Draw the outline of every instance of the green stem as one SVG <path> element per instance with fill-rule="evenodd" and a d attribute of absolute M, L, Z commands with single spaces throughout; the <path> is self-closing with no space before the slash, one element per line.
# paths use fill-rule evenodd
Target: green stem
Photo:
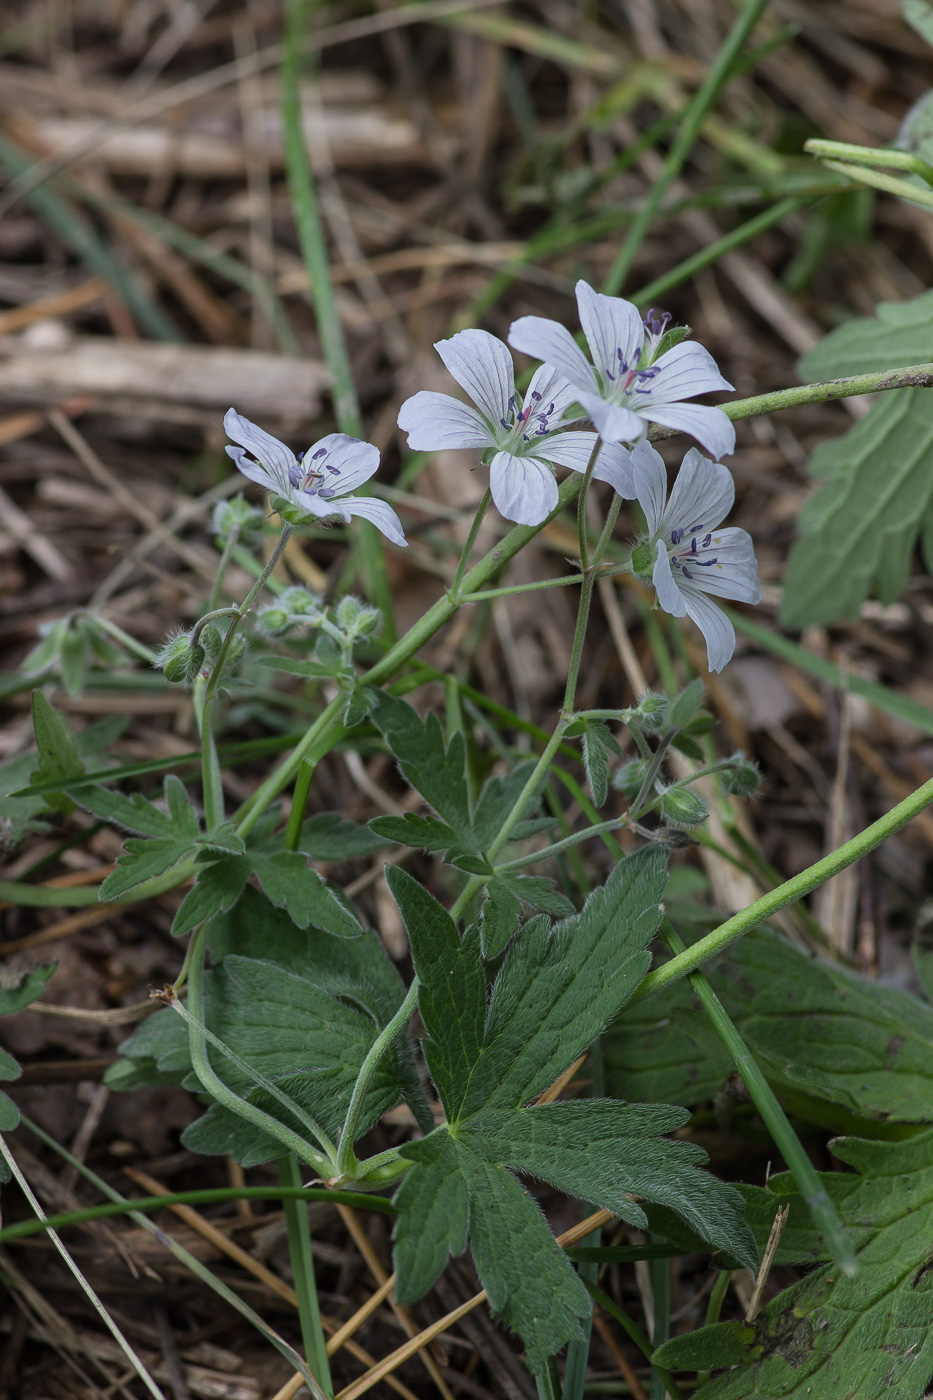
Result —
<path fill-rule="evenodd" d="M 459 601 L 463 601 L 459 596 L 460 585 L 481 526 L 491 500 L 491 489 L 487 488 L 480 502 L 471 525 L 458 562 L 453 580 L 448 591 L 451 597 Z"/>
<path fill-rule="evenodd" d="M 283 1198 L 283 1211 L 285 1219 L 294 1286 L 297 1297 L 300 1323 L 307 1362 L 323 1391 L 329 1396 L 334 1393 L 317 1292 L 307 1205 L 295 1196 Z M 277 1166 L 280 1183 L 285 1187 L 296 1188 L 301 1186 L 301 1174 L 297 1159 L 292 1152 L 278 1160 Z"/>
<path fill-rule="evenodd" d="M 581 583 L 584 577 L 580 572 L 551 579 L 478 591 L 469 595 L 459 594 L 458 601 L 462 606 L 503 597 Z"/>
<path fill-rule="evenodd" d="M 719 1321 L 722 1305 L 731 1280 L 731 1271 L 722 1269 L 718 1274 L 710 1295 L 704 1322 L 704 1326 L 711 1326 Z M 700 1370 L 697 1374 L 697 1388 L 709 1382 L 711 1374 L 710 1370 Z"/>
<path fill-rule="evenodd" d="M 852 1245 L 840 1218 L 821 1181 L 764 1075 L 704 974 L 696 971 L 689 979 L 695 993 L 727 1050 L 771 1136 L 791 1172 L 818 1229 L 824 1237 L 828 1250 L 843 1273 L 851 1277 L 857 1273 L 858 1265 Z M 664 917 L 661 924 L 662 935 L 674 954 L 682 954 L 688 950 L 668 920 Z"/>
<path fill-rule="evenodd" d="M 240 535 L 240 528 L 238 525 L 233 527 L 224 543 L 215 578 L 208 603 L 208 612 L 217 609 L 224 577 Z"/>
<path fill-rule="evenodd" d="M 288 0 L 286 5 L 281 82 L 283 145 L 287 177 L 302 256 L 307 270 L 324 357 L 333 379 L 332 394 L 338 428 L 353 437 L 362 438 L 364 430 L 350 359 L 331 278 L 327 244 L 316 186 L 309 159 L 303 124 L 299 80 L 303 63 L 307 72 L 312 60 L 302 51 L 307 18 L 312 9 L 307 0 Z M 370 521 L 358 521 L 362 556 L 371 598 L 383 612 L 386 634 L 394 637 L 393 604 L 380 533 Z"/>
<path fill-rule="evenodd" d="M 396 1013 L 379 1034 L 367 1053 L 355 1082 L 336 1154 L 336 1178 L 352 1175 L 356 1162 L 353 1147 L 367 1092 L 373 1077 L 382 1059 L 398 1036 L 407 1025 L 417 1005 L 419 978 L 415 975 L 407 993 Z"/>
<path fill-rule="evenodd" d="M 683 118 L 665 159 L 660 175 L 653 186 L 643 208 L 636 217 L 606 279 L 603 290 L 615 296 L 620 292 L 645 237 L 653 223 L 668 189 L 681 170 L 699 134 L 704 121 L 731 73 L 734 63 L 751 32 L 767 5 L 767 0 L 745 0 L 743 7 L 706 77 L 685 110 Z"/>
<path fill-rule="evenodd" d="M 911 185 L 906 181 L 871 170 L 862 169 L 855 165 L 826 159 L 823 163 L 830 169 L 845 176 L 855 183 L 865 185 L 900 197 L 926 208 L 933 208 L 933 192 Z"/>
<path fill-rule="evenodd" d="M 156 663 L 156 653 L 134 638 L 118 625 L 95 610 L 89 608 L 81 611 L 94 622 L 96 626 L 105 631 L 124 646 L 131 653 L 151 666 Z"/>
<path fill-rule="evenodd" d="M 563 839 L 544 849 L 530 852 L 514 860 L 496 866 L 495 874 L 502 874 L 520 870 L 526 866 L 557 855 L 593 837 L 598 837 L 627 825 L 629 820 L 627 813 L 621 817 L 608 820 L 586 828 Z"/>
<path fill-rule="evenodd" d="M 129 1211 L 156 1211 L 176 1205 L 210 1205 L 243 1200 L 276 1201 L 292 1197 L 300 1201 L 319 1201 L 394 1214 L 394 1208 L 387 1198 L 350 1190 L 308 1187 L 243 1187 L 209 1188 L 145 1197 L 66 1212 L 40 1220 L 18 1221 L 0 1230 L 0 1245 L 42 1232 L 49 1227 L 59 1230 L 74 1226 L 81 1226 L 96 1220 L 125 1214 Z"/>
<path fill-rule="evenodd" d="M 203 998 L 204 955 L 206 950 L 205 929 L 203 925 L 193 939 L 196 945 L 190 960 L 188 976 L 188 1009 L 177 999 L 170 1004 L 189 1026 L 189 1047 L 193 1068 L 204 1089 L 224 1107 L 282 1143 L 319 1173 L 326 1174 L 333 1161 L 334 1149 L 311 1119 L 273 1084 L 239 1059 L 234 1052 L 220 1042 L 218 1048 L 278 1100 L 284 1100 L 283 1106 L 306 1124 L 320 1143 L 331 1162 L 290 1129 L 256 1106 L 239 1097 L 217 1076 L 210 1063 L 207 1051 L 207 1038 L 217 1044 L 217 1038 L 206 1027 Z"/>
<path fill-rule="evenodd" d="M 284 850 L 296 851 L 300 841 L 307 803 L 315 769 L 315 763 L 306 760 L 301 766 L 296 777 L 284 840 Z"/>
<path fill-rule="evenodd" d="M 651 1362 L 652 1344 L 644 1332 L 623 1310 L 612 1298 L 596 1285 L 584 1278 L 583 1283 L 595 1301 L 621 1325 L 623 1329 L 649 1362 Z M 675 1400 L 683 1400 L 681 1392 L 669 1371 L 652 1363 L 653 1369 L 663 1380 L 669 1395 Z"/>
<path fill-rule="evenodd" d="M 786 906 L 800 899 L 873 850 L 902 828 L 933 802 L 933 778 L 878 820 L 833 852 L 763 896 L 645 978 L 636 992 L 630 1005 L 642 1000 L 696 970 L 758 924 L 770 918 Z"/>
<path fill-rule="evenodd" d="M 669 1259 L 653 1258 L 650 1262 L 650 1268 L 654 1306 L 653 1311 L 653 1327 L 652 1346 L 655 1350 L 670 1338 L 671 1318 L 671 1265 Z M 653 1370 L 650 1389 L 650 1400 L 665 1400 L 667 1388 L 664 1377 L 657 1370 Z"/>
<path fill-rule="evenodd" d="M 857 166 L 881 167 L 906 171 L 917 175 L 933 187 L 933 166 L 916 154 L 905 151 L 882 149 L 817 138 L 807 140 L 804 146 L 805 152 L 825 160 L 844 161 Z"/>
<path fill-rule="evenodd" d="M 238 619 L 241 615 L 241 609 L 237 604 L 219 608 L 212 605 L 208 611 L 200 617 L 191 632 L 189 640 L 189 648 L 193 648 L 198 645 L 204 627 L 210 622 L 217 618 Z"/>
<path fill-rule="evenodd" d="M 209 693 L 209 680 L 199 675 L 195 682 L 193 700 L 201 747 L 202 789 L 206 830 L 213 831 L 223 823 L 225 812 L 221 770 L 213 734 Z"/>
<path fill-rule="evenodd" d="M 926 362 L 909 366 L 844 377 L 809 385 L 789 388 L 719 405 L 732 421 L 738 421 L 796 407 L 866 394 L 915 387 L 933 387 L 933 363 Z M 651 434 L 654 439 L 671 435 L 671 430 L 662 429 Z"/>

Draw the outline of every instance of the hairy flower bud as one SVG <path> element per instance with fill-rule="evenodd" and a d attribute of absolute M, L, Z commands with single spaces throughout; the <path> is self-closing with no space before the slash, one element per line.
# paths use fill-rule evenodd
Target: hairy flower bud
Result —
<path fill-rule="evenodd" d="M 667 696 L 649 691 L 640 700 L 635 713 L 643 728 L 650 732 L 660 732 L 667 728 L 670 706 L 670 702 Z"/>
<path fill-rule="evenodd" d="M 613 786 L 622 791 L 631 801 L 637 796 L 641 789 L 648 770 L 648 760 L 634 759 L 621 765 L 614 774 L 612 780 Z"/>
<path fill-rule="evenodd" d="M 755 795 L 760 784 L 760 773 L 758 766 L 741 753 L 737 753 L 731 756 L 728 766 L 722 770 L 721 778 L 724 790 L 729 794 L 741 797 L 750 797 Z"/>
<path fill-rule="evenodd" d="M 665 823 L 679 829 L 685 829 L 698 825 L 704 821 L 708 815 L 708 809 L 702 797 L 690 787 L 672 786 L 662 794 L 660 804 L 660 816 Z"/>
<path fill-rule="evenodd" d="M 292 628 L 294 619 L 288 611 L 279 605 L 270 605 L 259 610 L 256 616 L 256 626 L 266 636 L 277 638 L 286 636 Z"/>
<path fill-rule="evenodd" d="M 191 632 L 181 632 L 168 639 L 157 654 L 155 665 L 162 670 L 169 681 L 190 683 L 196 677 L 204 659 L 204 648 L 199 645 L 191 647 Z"/>
<path fill-rule="evenodd" d="M 240 495 L 232 499 L 219 502 L 215 507 L 212 519 L 212 533 L 225 542 L 234 532 L 242 543 L 248 546 L 257 544 L 261 537 L 263 526 L 263 517 L 262 512 L 251 506 Z"/>

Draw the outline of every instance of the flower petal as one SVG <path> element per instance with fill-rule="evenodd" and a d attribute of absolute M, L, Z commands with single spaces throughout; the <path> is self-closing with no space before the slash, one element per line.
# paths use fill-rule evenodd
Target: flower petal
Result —
<path fill-rule="evenodd" d="M 334 433 L 326 436 L 314 444 L 305 455 L 302 464 L 305 471 L 313 469 L 321 471 L 326 479 L 321 483 L 336 495 L 343 496 L 368 480 L 378 469 L 380 457 L 379 449 L 374 445 L 342 433 Z"/>
<path fill-rule="evenodd" d="M 252 459 L 243 447 L 226 444 L 225 451 L 242 474 L 268 491 L 282 493 L 284 488 L 277 478 L 264 467 Z"/>
<path fill-rule="evenodd" d="M 589 284 L 581 280 L 576 283 L 576 297 L 580 319 L 595 365 L 612 380 L 618 379 L 621 368 L 623 373 L 637 365 L 646 333 L 641 315 L 635 306 L 622 298 L 597 293 Z"/>
<path fill-rule="evenodd" d="M 445 340 L 435 343 L 435 347 L 451 375 L 471 397 L 492 426 L 499 427 L 503 418 L 509 420 L 509 401 L 514 393 L 514 369 L 511 357 L 504 343 L 487 332 L 477 329 L 466 329 Z"/>
<path fill-rule="evenodd" d="M 657 405 L 652 402 L 639 406 L 639 413 L 645 419 L 689 434 L 717 459 L 735 451 L 735 428 L 725 413 L 716 407 L 687 403 Z"/>
<path fill-rule="evenodd" d="M 297 467 L 297 459 L 288 447 L 279 440 L 230 408 L 224 418 L 224 427 L 229 437 L 250 453 L 275 479 L 283 493 L 293 484 L 293 472 Z"/>
<path fill-rule="evenodd" d="M 745 530 L 734 526 L 713 531 L 709 547 L 698 552 L 699 566 L 691 566 L 687 560 L 687 568 L 693 577 L 684 583 L 684 587 L 692 586 L 713 596 L 754 604 L 760 603 L 761 593 L 752 538 Z M 705 560 L 716 561 L 704 567 Z"/>
<path fill-rule="evenodd" d="M 381 531 L 391 542 L 400 547 L 408 547 L 400 519 L 394 509 L 386 502 L 375 497 L 366 497 L 352 496 L 342 498 L 337 504 L 350 515 L 367 519 Z"/>
<path fill-rule="evenodd" d="M 663 610 L 676 617 L 684 616 L 687 610 L 687 606 L 684 595 L 673 575 L 666 546 L 662 541 L 658 541 L 655 563 L 652 578 L 658 601 Z"/>
<path fill-rule="evenodd" d="M 557 433 L 540 446 L 538 450 L 541 456 L 551 462 L 581 473 L 586 471 L 594 444 L 598 439 L 596 433 L 579 431 Z M 635 486 L 630 453 L 616 443 L 603 444 L 594 471 L 594 478 L 607 482 L 624 498 L 631 499 L 635 497 Z"/>
<path fill-rule="evenodd" d="M 659 528 L 660 533 L 668 533 L 678 528 L 689 534 L 704 533 L 717 526 L 728 514 L 734 502 L 734 483 L 731 472 L 721 463 L 709 461 L 695 448 L 689 450 L 684 457 Z"/>
<path fill-rule="evenodd" d="M 532 457 L 519 457 L 507 452 L 499 452 L 492 460 L 490 472 L 490 484 L 493 501 L 502 517 L 523 525 L 539 525 L 558 505 L 558 486 L 550 469 L 544 462 Z"/>
<path fill-rule="evenodd" d="M 447 395 L 431 391 L 419 391 L 402 405 L 397 419 L 399 428 L 408 433 L 408 447 L 416 451 L 438 451 L 450 449 L 473 448 L 481 449 L 494 444 L 488 425 L 476 409 Z"/>
<path fill-rule="evenodd" d="M 657 536 L 664 512 L 667 495 L 667 471 L 663 460 L 658 452 L 645 441 L 636 445 L 631 454 L 631 459 L 636 497 L 645 515 L 650 536 Z"/>
<path fill-rule="evenodd" d="M 608 403 L 599 395 L 587 392 L 580 392 L 578 396 L 580 404 L 587 412 L 600 435 L 606 442 L 636 442 L 645 437 L 647 426 L 643 418 L 628 408 L 618 405 Z"/>
<path fill-rule="evenodd" d="M 534 316 L 520 318 L 511 324 L 508 343 L 515 348 L 542 361 L 546 365 L 560 371 L 573 385 L 590 393 L 598 393 L 599 385 L 593 369 L 567 329 L 556 321 Z"/>
<path fill-rule="evenodd" d="M 577 390 L 566 378 L 564 374 L 547 364 L 542 364 L 535 372 L 523 397 L 523 407 L 527 408 L 531 402 L 539 403 L 545 409 L 554 406 L 550 414 L 551 425 L 555 426 L 569 407 L 578 402 Z"/>
<path fill-rule="evenodd" d="M 705 348 L 693 342 L 685 342 L 671 348 L 650 367 L 651 377 L 638 381 L 645 386 L 638 391 L 653 403 L 673 403 L 715 390 L 732 390 L 733 386 L 722 377 L 713 358 Z"/>
<path fill-rule="evenodd" d="M 735 632 L 732 624 L 722 611 L 702 593 L 691 589 L 684 593 L 687 613 L 701 631 L 706 641 L 709 671 L 720 672 L 732 657 L 735 647 Z"/>

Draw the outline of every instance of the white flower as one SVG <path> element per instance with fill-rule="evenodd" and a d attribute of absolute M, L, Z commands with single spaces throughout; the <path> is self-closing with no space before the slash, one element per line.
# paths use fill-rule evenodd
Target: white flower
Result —
<path fill-rule="evenodd" d="M 581 324 L 592 356 L 591 364 L 566 328 L 555 321 L 533 316 L 521 318 L 512 324 L 508 343 L 561 372 L 577 390 L 576 399 L 589 415 L 601 437 L 608 442 L 638 442 L 645 436 L 648 421 L 687 432 L 718 458 L 735 450 L 735 428 L 721 408 L 682 402 L 699 394 L 733 387 L 720 374 L 710 353 L 694 342 L 678 343 L 653 362 L 640 368 L 647 330 L 649 355 L 656 347 L 664 326 L 650 312 L 647 327 L 636 307 L 624 299 L 600 294 L 581 279 L 575 288 Z"/>
<path fill-rule="evenodd" d="M 231 409 L 224 417 L 225 431 L 239 446 L 226 445 L 226 451 L 242 474 L 304 513 L 323 519 L 336 516 L 348 523 L 353 515 L 370 521 L 395 544 L 405 548 L 407 544 L 398 515 L 385 501 L 348 494 L 368 480 L 379 467 L 379 450 L 373 445 L 341 433 L 328 434 L 297 458 L 286 445 Z"/>
<path fill-rule="evenodd" d="M 747 531 L 736 527 L 717 528 L 735 501 L 732 474 L 720 463 L 710 461 L 694 448 L 686 454 L 669 500 L 667 496 L 667 472 L 661 456 L 645 442 L 632 451 L 636 493 L 647 520 L 648 538 L 636 545 L 632 558 L 633 569 L 640 577 L 652 579 L 659 605 L 674 617 L 689 616 L 702 632 L 707 644 L 709 670 L 720 672 L 734 654 L 735 634 L 732 624 L 706 595 L 756 604 L 761 598 L 753 543 Z"/>
<path fill-rule="evenodd" d="M 598 435 L 591 432 L 557 431 L 563 413 L 579 396 L 560 374 L 544 366 L 536 372 L 523 398 L 516 392 L 512 359 L 503 341 L 480 329 L 467 329 L 435 345 L 451 375 L 469 395 L 476 408 L 442 393 L 421 390 L 403 404 L 397 420 L 413 450 L 436 451 L 463 447 L 492 452 L 489 485 L 496 508 L 507 519 L 523 525 L 539 525 L 558 505 L 558 490 L 551 467 L 558 465 L 584 473 Z M 631 498 L 635 492 L 627 454 L 613 445 L 603 447 L 594 471 L 595 477 L 612 485 L 620 495 Z"/>

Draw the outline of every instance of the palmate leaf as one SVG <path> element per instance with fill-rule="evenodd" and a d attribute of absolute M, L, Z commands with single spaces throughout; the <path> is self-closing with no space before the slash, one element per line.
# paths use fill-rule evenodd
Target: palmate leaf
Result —
<path fill-rule="evenodd" d="M 568 1342 L 579 1338 L 591 1305 L 585 1289 L 557 1245 L 538 1207 L 512 1173 L 527 1172 L 643 1226 L 648 1220 L 630 1193 L 675 1209 L 709 1241 L 726 1246 L 745 1263 L 755 1263 L 755 1245 L 741 1218 L 739 1194 L 698 1169 L 706 1155 L 691 1145 L 658 1137 L 685 1122 L 685 1111 L 600 1100 L 525 1107 L 579 1055 L 632 994 L 651 961 L 645 949 L 658 924 L 667 863 L 662 849 L 653 846 L 620 861 L 606 885 L 592 894 L 581 912 L 552 929 L 546 916 L 530 920 L 513 941 L 488 997 L 477 929 L 468 929 L 462 940 L 452 918 L 419 883 L 397 866 L 387 871 L 387 880 L 405 921 L 419 982 L 419 1010 L 428 1035 L 421 1045 L 449 1121 L 425 1139 L 401 1149 L 414 1162 L 397 1196 L 396 1255 L 399 1298 L 412 1302 L 433 1282 L 448 1256 L 465 1248 L 467 1228 L 475 1262 L 493 1310 L 521 1335 L 534 1370 Z"/>
<path fill-rule="evenodd" d="M 743 1364 L 719 1376 L 695 1393 L 704 1400 L 771 1400 L 791 1396 L 804 1400 L 918 1400 L 926 1393 L 933 1370 L 933 1272 L 930 1268 L 930 1242 L 933 1237 L 933 1130 L 907 1141 L 894 1143 L 869 1142 L 852 1138 L 834 1141 L 832 1154 L 854 1170 L 821 1177 L 856 1245 L 859 1272 L 848 1279 L 832 1264 L 825 1264 L 773 1299 L 754 1322 L 754 1339 L 746 1345 Z M 773 1217 L 780 1205 L 791 1203 L 792 1243 L 782 1243 L 777 1262 L 809 1263 L 826 1255 L 819 1236 L 806 1227 L 806 1211 L 788 1175 L 772 1178 L 767 1191 L 745 1192 L 758 1197 L 761 1213 Z M 704 1339 L 707 1352 L 716 1336 Z M 693 1356 L 680 1363 L 693 1367 Z"/>
<path fill-rule="evenodd" d="M 777 934 L 758 929 L 704 968 L 712 986 L 784 1105 L 809 1120 L 835 1129 L 853 1129 L 853 1117 L 883 1123 L 933 1123 L 933 1009 L 915 996 L 799 952 Z M 734 1067 L 703 1013 L 694 1010 L 690 988 L 679 984 L 637 1006 L 610 1028 L 604 1039 L 605 1070 L 611 1090 L 628 1097 L 694 1105 L 714 1097 Z"/>
<path fill-rule="evenodd" d="M 206 1012 L 209 1027 L 258 1070 L 315 1115 L 332 1135 L 338 1131 L 361 1063 L 379 1030 L 393 1017 L 404 997 L 404 986 L 377 938 L 369 932 L 348 940 L 319 930 L 301 931 L 257 890 L 248 886 L 234 908 L 209 925 L 208 941 L 215 968 L 205 976 Z M 121 1050 L 124 1058 L 108 1072 L 107 1082 L 119 1090 L 147 1084 L 180 1083 L 199 1089 L 191 1070 L 187 1028 L 176 1013 L 166 1008 L 142 1024 Z M 188 1130 L 185 1141 L 193 1150 L 230 1153 L 248 1165 L 281 1154 L 281 1145 L 216 1104 Z M 404 1097 L 425 1132 L 433 1128 L 433 1118 L 418 1080 L 411 1043 L 403 1036 L 385 1058 L 365 1107 L 364 1127 Z M 281 1118 L 284 1111 L 213 1049 L 209 1050 L 214 1070 L 240 1094 Z"/>
<path fill-rule="evenodd" d="M 790 554 L 783 595 L 783 621 L 792 626 L 827 623 L 844 616 L 857 616 L 861 603 L 874 591 L 883 602 L 893 602 L 904 589 L 909 573 L 912 552 L 919 533 L 933 541 L 933 394 L 925 388 L 904 388 L 881 394 L 869 413 L 839 438 L 821 445 L 811 457 L 810 472 L 825 483 L 803 510 L 799 524 L 801 537 Z M 908 302 L 879 305 L 876 317 L 852 321 L 832 333 L 801 361 L 801 374 L 814 381 L 929 361 L 933 342 L 933 291 Z M 925 544 L 928 568 L 933 549 Z"/>
<path fill-rule="evenodd" d="M 437 717 L 430 714 L 423 721 L 411 706 L 381 690 L 373 701 L 372 718 L 398 762 L 405 778 L 426 800 L 442 820 L 455 832 L 458 842 L 471 850 L 471 815 L 465 768 L 465 749 L 462 735 L 455 732 L 447 745 Z"/>

